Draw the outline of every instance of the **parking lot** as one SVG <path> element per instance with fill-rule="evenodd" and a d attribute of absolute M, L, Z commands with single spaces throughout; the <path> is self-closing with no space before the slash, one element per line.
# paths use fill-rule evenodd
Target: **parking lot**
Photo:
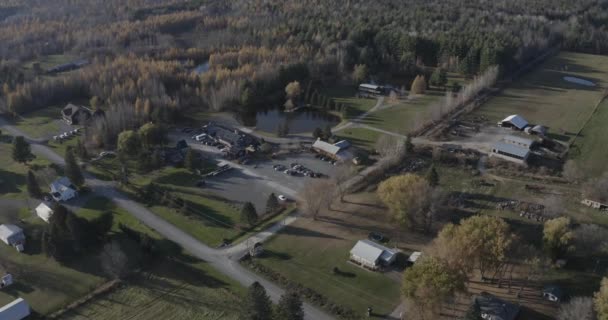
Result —
<path fill-rule="evenodd" d="M 227 161 L 217 147 L 205 145 L 188 138 L 188 143 L 192 148 L 202 152 L 206 158 L 213 159 L 217 162 L 223 161 L 228 163 L 233 169 L 214 176 L 205 177 L 205 188 L 228 200 L 240 202 L 251 202 L 255 205 L 258 212 L 264 212 L 268 196 L 272 193 L 285 196 L 290 200 L 295 200 L 299 191 L 305 186 L 306 182 L 315 179 L 325 179 L 331 177 L 335 166 L 328 162 L 315 158 L 315 154 L 308 152 L 283 156 L 276 160 L 258 161 L 251 161 L 246 166 L 233 161 Z M 322 176 L 313 178 L 304 175 L 302 170 L 291 175 L 283 171 L 290 169 L 292 164 L 298 164 L 309 171 Z M 185 137 L 182 135 L 172 136 L 172 140 L 178 140 Z M 285 166 L 285 170 L 274 170 L 277 165 Z"/>

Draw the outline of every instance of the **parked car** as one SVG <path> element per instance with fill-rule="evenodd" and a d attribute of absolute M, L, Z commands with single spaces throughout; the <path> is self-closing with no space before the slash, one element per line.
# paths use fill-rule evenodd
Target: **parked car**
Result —
<path fill-rule="evenodd" d="M 99 158 L 113 157 L 116 156 L 116 153 L 112 151 L 103 151 L 99 153 Z"/>
<path fill-rule="evenodd" d="M 279 195 L 277 198 L 281 201 L 286 201 L 289 199 L 284 195 Z"/>

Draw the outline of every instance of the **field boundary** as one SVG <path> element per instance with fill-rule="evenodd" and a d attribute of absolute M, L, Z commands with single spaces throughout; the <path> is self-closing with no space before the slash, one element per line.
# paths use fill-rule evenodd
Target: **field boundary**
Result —
<path fill-rule="evenodd" d="M 571 148 L 579 137 L 582 132 L 587 126 L 588 124 L 597 112 L 600 106 L 608 97 L 608 88 L 605 88 L 602 96 L 598 101 L 595 106 L 593 110 L 588 118 L 582 126 L 577 132 L 568 146 L 568 151 Z"/>
<path fill-rule="evenodd" d="M 122 283 L 122 280 L 116 279 L 105 283 L 96 288 L 96 289 L 85 296 L 71 303 L 59 310 L 55 312 L 48 316 L 49 319 L 57 319 L 64 314 L 77 308 L 85 304 L 101 295 L 105 294 L 119 287 Z"/>

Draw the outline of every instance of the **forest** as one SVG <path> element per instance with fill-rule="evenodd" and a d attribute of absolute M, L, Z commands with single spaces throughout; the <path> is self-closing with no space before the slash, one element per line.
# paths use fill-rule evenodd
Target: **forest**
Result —
<path fill-rule="evenodd" d="M 602 54 L 608 52 L 608 3 L 596 0 L 569 1 L 559 0 L 509 0 L 497 1 L 417 0 L 341 1 L 319 0 L 238 0 L 229 2 L 218 0 L 96 0 L 84 1 L 62 0 L 7 0 L 0 4 L 0 108 L 10 114 L 19 114 L 55 104 L 94 99 L 98 107 L 107 111 L 125 113 L 114 117 L 123 119 L 110 134 L 115 136 L 119 131 L 147 120 L 177 121 L 184 110 L 229 110 L 245 112 L 268 107 L 282 106 L 285 101 L 285 86 L 295 80 L 313 89 L 335 83 L 353 84 L 360 79 L 407 84 L 423 73 L 428 79 L 436 67 L 471 78 L 498 64 L 503 77 L 550 48 L 557 47 L 574 51 Z M 49 55 L 84 58 L 91 63 L 78 70 L 49 75 L 38 63 Z M 200 74 L 192 71 L 195 67 L 208 61 L 209 70 Z"/>

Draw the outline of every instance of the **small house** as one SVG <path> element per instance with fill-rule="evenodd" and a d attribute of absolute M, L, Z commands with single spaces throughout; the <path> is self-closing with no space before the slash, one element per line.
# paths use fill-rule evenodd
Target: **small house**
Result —
<path fill-rule="evenodd" d="M 0 280 L 0 289 L 7 287 L 13 284 L 13 278 L 12 274 L 8 273 L 7 272 Z"/>
<path fill-rule="evenodd" d="M 63 108 L 61 112 L 63 120 L 70 125 L 84 125 L 87 121 L 91 119 L 93 113 L 91 109 L 83 106 L 78 106 L 70 103 L 65 107 Z"/>
<path fill-rule="evenodd" d="M 0 308 L 0 320 L 20 320 L 24 319 L 30 315 L 30 308 L 27 302 L 22 298 L 18 298 L 12 302 Z"/>
<path fill-rule="evenodd" d="M 520 311 L 520 306 L 501 299 L 491 294 L 484 292 L 483 291 L 480 295 L 474 298 L 474 303 L 478 305 L 481 312 L 481 317 L 485 320 L 512 320 L 516 319 Z"/>
<path fill-rule="evenodd" d="M 25 236 L 22 229 L 16 225 L 8 224 L 0 225 L 0 240 L 7 244 L 7 245 L 15 247 L 20 253 L 24 250 Z"/>
<path fill-rule="evenodd" d="M 76 188 L 67 177 L 62 177 L 54 181 L 50 186 L 52 198 L 56 201 L 67 201 L 73 198 L 77 197 L 77 193 Z"/>
<path fill-rule="evenodd" d="M 359 85 L 358 90 L 358 96 L 363 97 L 374 97 L 385 94 L 385 88 L 379 85 L 363 83 Z"/>
<path fill-rule="evenodd" d="M 385 247 L 370 240 L 359 240 L 351 250 L 350 253 L 350 261 L 351 261 L 369 269 L 374 270 L 391 265 L 395 260 L 397 255 L 396 251 Z"/>
<path fill-rule="evenodd" d="M 53 212 L 49 205 L 47 203 L 43 202 L 36 207 L 35 212 L 36 210 L 36 215 L 44 221 L 48 223 Z"/>
<path fill-rule="evenodd" d="M 561 302 L 564 297 L 564 293 L 562 289 L 557 286 L 554 285 L 543 288 L 542 294 L 543 298 L 553 302 Z"/>
<path fill-rule="evenodd" d="M 523 131 L 525 128 L 529 126 L 529 122 L 522 117 L 516 114 L 515 115 L 511 115 L 507 117 L 501 121 L 498 122 L 498 126 L 508 128 L 510 128 Z"/>
<path fill-rule="evenodd" d="M 581 203 L 592 208 L 602 210 L 608 210 L 608 204 L 604 202 L 597 201 L 589 199 L 585 199 L 581 201 Z"/>

